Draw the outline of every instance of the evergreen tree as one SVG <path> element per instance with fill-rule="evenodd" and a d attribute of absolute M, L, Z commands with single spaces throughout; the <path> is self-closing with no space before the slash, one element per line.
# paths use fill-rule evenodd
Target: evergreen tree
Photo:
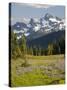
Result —
<path fill-rule="evenodd" d="M 53 49 L 54 47 L 53 54 L 59 54 L 60 52 L 60 48 L 58 42 L 59 41 L 57 41 L 53 43 Z"/>
<path fill-rule="evenodd" d="M 33 49 L 34 48 L 30 47 L 30 54 L 33 55 Z"/>
<path fill-rule="evenodd" d="M 12 31 L 11 34 L 11 56 L 12 58 L 16 58 L 21 55 L 21 51 L 20 51 L 18 43 L 16 33 L 15 35 Z M 19 50 L 19 51 L 18 52 L 18 50 Z"/>
<path fill-rule="evenodd" d="M 65 37 L 62 37 L 59 41 L 60 52 L 61 54 L 65 54 Z"/>
<path fill-rule="evenodd" d="M 27 50 L 26 45 L 26 38 L 23 33 L 21 40 L 20 47 L 22 55 L 22 58 L 26 59 Z"/>
<path fill-rule="evenodd" d="M 52 55 L 53 53 L 54 47 L 53 49 L 53 44 L 49 44 L 48 47 L 48 55 Z"/>
<path fill-rule="evenodd" d="M 39 45 L 38 50 L 38 55 L 41 56 L 41 47 Z"/>

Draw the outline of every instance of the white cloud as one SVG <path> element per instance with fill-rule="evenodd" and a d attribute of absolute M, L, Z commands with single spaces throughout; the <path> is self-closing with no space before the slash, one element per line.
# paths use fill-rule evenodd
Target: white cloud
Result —
<path fill-rule="evenodd" d="M 11 17 L 11 23 L 12 25 L 16 23 L 17 22 L 23 22 L 27 24 L 29 23 L 30 19 L 31 18 L 19 17 Z"/>
<path fill-rule="evenodd" d="M 46 9 L 50 7 L 52 7 L 52 5 L 42 4 L 37 4 L 29 3 L 25 5 L 31 6 L 35 8 L 46 8 Z"/>
<path fill-rule="evenodd" d="M 53 6 L 53 5 L 44 4 L 40 4 L 30 3 L 18 3 L 22 6 L 23 5 L 31 6 L 35 8 L 45 8 L 46 9 Z M 54 6 L 55 6 L 55 5 L 54 4 Z"/>

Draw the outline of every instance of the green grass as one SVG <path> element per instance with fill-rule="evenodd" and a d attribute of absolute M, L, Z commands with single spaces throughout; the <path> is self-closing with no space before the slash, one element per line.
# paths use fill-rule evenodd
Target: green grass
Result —
<path fill-rule="evenodd" d="M 36 60 L 34 59 L 39 60 L 49 60 L 60 59 L 64 59 L 64 55 L 55 55 L 43 56 L 34 56 L 28 55 L 27 58 L 29 59 Z"/>
<path fill-rule="evenodd" d="M 65 82 L 65 80 L 59 80 L 59 84 L 64 84 Z"/>
<path fill-rule="evenodd" d="M 52 83 L 54 83 L 52 82 L 60 79 L 56 78 L 51 78 L 46 75 L 41 75 L 43 74 L 39 71 L 36 75 L 33 71 L 33 73 L 27 73 L 23 75 L 17 76 L 15 77 L 13 81 L 12 86 L 29 86 L 36 85 L 34 86 L 39 85 L 48 85 Z"/>
<path fill-rule="evenodd" d="M 44 85 L 59 84 L 64 84 L 65 80 L 64 73 L 63 74 L 64 70 L 59 71 L 61 70 L 57 69 L 55 69 L 55 64 L 61 65 L 61 62 L 64 62 L 64 55 L 55 55 L 51 56 L 27 56 L 27 61 L 30 65 L 30 67 L 32 66 L 43 66 L 41 65 L 49 67 L 50 65 L 52 68 L 52 70 L 48 69 L 50 70 L 47 69 L 47 74 L 45 69 L 41 69 L 37 68 L 39 69 L 34 69 L 30 72 L 26 72 L 23 74 L 21 73 L 23 69 L 22 69 L 20 73 L 17 74 L 17 70 L 18 68 L 22 68 L 21 65 L 24 61 L 23 59 L 19 58 L 16 60 L 11 60 L 11 85 L 12 87 L 23 86 L 29 86 Z M 53 78 L 53 73 L 55 75 Z M 62 75 L 63 75 L 63 77 L 59 77 Z M 28 68 L 29 66 L 27 67 L 24 68 Z"/>

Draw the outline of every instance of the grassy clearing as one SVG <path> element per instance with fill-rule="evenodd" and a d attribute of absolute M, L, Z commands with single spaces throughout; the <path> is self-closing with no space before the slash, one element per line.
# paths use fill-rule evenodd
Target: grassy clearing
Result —
<path fill-rule="evenodd" d="M 28 55 L 27 58 L 29 59 L 36 60 L 34 59 L 39 60 L 51 60 L 60 59 L 64 59 L 64 55 L 55 55 L 43 56 L 34 56 Z"/>
<path fill-rule="evenodd" d="M 44 85 L 59 84 L 64 84 L 65 82 L 65 78 L 64 63 L 64 55 L 55 55 L 51 56 L 27 56 L 27 60 L 30 65 L 31 66 L 25 67 L 21 67 L 21 63 L 22 64 L 24 60 L 19 58 L 16 60 L 11 60 L 11 72 L 12 70 L 11 75 L 12 73 L 11 80 L 11 86 L 15 87 L 18 86 L 30 86 L 35 85 L 33 86 L 40 85 Z"/>

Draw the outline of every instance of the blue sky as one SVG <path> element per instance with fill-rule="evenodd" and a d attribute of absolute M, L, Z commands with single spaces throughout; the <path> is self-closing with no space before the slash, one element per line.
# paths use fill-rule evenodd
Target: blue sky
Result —
<path fill-rule="evenodd" d="M 12 23 L 14 23 L 20 19 L 20 22 L 22 18 L 36 18 L 34 17 L 38 18 L 42 17 L 47 13 L 49 13 L 55 16 L 58 16 L 60 18 L 65 18 L 65 7 L 63 6 L 56 6 L 52 5 L 54 6 L 50 5 L 48 5 L 42 4 L 44 5 L 39 4 L 35 5 L 37 4 L 26 4 L 16 3 L 12 3 L 11 9 L 11 13 Z"/>

